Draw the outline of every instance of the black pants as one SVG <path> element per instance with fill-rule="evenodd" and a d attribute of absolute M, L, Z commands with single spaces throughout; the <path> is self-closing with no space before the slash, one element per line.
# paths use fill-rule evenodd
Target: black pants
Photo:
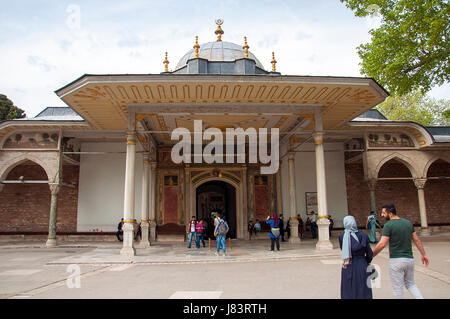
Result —
<path fill-rule="evenodd" d="M 116 234 L 117 239 L 122 242 L 124 240 L 120 238 L 120 234 L 121 235 L 123 236 L 123 232 L 119 231 L 117 231 Z"/>
<path fill-rule="evenodd" d="M 271 251 L 274 251 L 274 245 L 276 242 L 277 249 L 279 252 L 280 248 L 279 238 L 271 238 Z"/>

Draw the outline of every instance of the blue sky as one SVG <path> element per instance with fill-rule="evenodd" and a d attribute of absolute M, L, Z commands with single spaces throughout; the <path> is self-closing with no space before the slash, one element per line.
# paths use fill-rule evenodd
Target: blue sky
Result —
<path fill-rule="evenodd" d="M 147 73 L 158 73 L 163 71 L 164 52 L 169 51 L 169 69 L 174 68 L 180 58 L 193 46 L 197 34 L 200 44 L 216 40 L 214 19 L 221 18 L 226 22 L 222 26 L 225 33 L 222 40 L 241 44 L 247 35 L 250 50 L 269 71 L 272 52 L 273 50 L 278 61 L 277 68 L 282 74 L 310 75 L 359 76 L 360 60 L 356 52 L 357 45 L 370 41 L 368 30 L 377 23 L 375 19 L 358 18 L 338 0 L 319 0 L 239 1 L 235 0 L 213 1 L 170 1 L 131 0 L 113 1 L 76 1 L 22 0 L 10 1 L 0 0 L 0 93 L 5 94 L 27 113 L 28 117 L 34 116 L 46 106 L 65 106 L 54 91 L 84 74 Z M 429 96 L 450 99 L 450 85 L 433 89 Z"/>

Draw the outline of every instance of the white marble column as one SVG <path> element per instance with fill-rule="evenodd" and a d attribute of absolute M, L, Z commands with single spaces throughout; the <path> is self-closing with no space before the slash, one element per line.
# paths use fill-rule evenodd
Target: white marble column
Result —
<path fill-rule="evenodd" d="M 50 210 L 49 225 L 49 229 L 48 238 L 46 244 L 47 247 L 53 247 L 57 246 L 56 237 L 56 232 L 57 214 L 58 194 L 60 189 L 60 185 L 58 184 L 52 184 L 50 185 L 51 197 L 51 205 Z"/>
<path fill-rule="evenodd" d="M 157 190 L 156 183 L 156 176 L 157 170 L 156 172 L 157 163 L 155 162 L 151 162 L 150 177 L 150 241 L 151 243 L 156 241 L 156 188 Z"/>
<path fill-rule="evenodd" d="M 135 198 L 135 166 L 136 144 L 136 138 L 135 131 L 127 134 L 126 164 L 125 179 L 124 202 L 124 214 L 123 237 L 123 246 L 120 253 L 123 256 L 131 257 L 135 255 L 134 240 L 134 227 L 133 223 Z"/>
<path fill-rule="evenodd" d="M 427 220 L 426 207 L 424 189 L 427 179 L 423 178 L 424 179 L 414 179 L 414 183 L 417 189 L 418 193 L 418 198 L 419 208 L 421 223 L 421 228 L 420 235 L 423 236 L 427 236 L 431 235 L 430 228 L 429 230 Z"/>
<path fill-rule="evenodd" d="M 333 249 L 332 244 L 329 239 L 329 224 L 327 206 L 326 181 L 324 156 L 323 139 L 324 132 L 314 132 L 313 135 L 315 145 L 316 167 L 317 198 L 318 202 L 318 219 L 317 223 L 318 227 L 318 241 L 316 245 L 316 249 L 321 250 L 329 250 Z"/>
<path fill-rule="evenodd" d="M 142 191 L 141 214 L 141 226 L 142 238 L 139 244 L 139 248 L 146 248 L 150 247 L 149 236 L 149 194 L 149 154 L 145 153 L 143 156 L 143 162 L 142 185 Z"/>
<path fill-rule="evenodd" d="M 277 209 L 278 213 L 281 213 L 283 211 L 282 202 L 282 196 L 281 177 L 281 169 L 279 169 L 276 174 L 276 187 L 277 205 Z"/>
<path fill-rule="evenodd" d="M 300 243 L 300 239 L 298 235 L 298 223 L 296 209 L 296 199 L 295 176 L 295 152 L 289 152 L 288 157 L 289 179 L 289 191 L 290 211 L 289 209 L 290 215 L 290 234 L 289 243 Z"/>

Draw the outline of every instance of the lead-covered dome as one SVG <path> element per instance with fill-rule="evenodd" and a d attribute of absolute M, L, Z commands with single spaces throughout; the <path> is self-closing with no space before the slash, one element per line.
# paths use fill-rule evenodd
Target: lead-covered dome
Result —
<path fill-rule="evenodd" d="M 210 42 L 200 45 L 199 52 L 199 57 L 213 62 L 233 62 L 239 59 L 245 58 L 245 54 L 244 50 L 242 46 L 234 43 L 221 41 L 214 42 Z M 177 65 L 175 71 L 187 65 L 188 60 L 196 58 L 194 49 L 191 49 L 181 58 Z M 254 60 L 258 68 L 264 70 L 263 66 L 259 60 L 250 52 L 248 52 L 248 59 Z"/>

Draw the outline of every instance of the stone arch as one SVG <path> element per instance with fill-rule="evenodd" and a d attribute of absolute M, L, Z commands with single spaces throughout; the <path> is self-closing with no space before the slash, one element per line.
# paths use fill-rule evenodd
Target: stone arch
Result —
<path fill-rule="evenodd" d="M 20 165 L 28 161 L 33 162 L 41 167 L 45 172 L 49 181 L 50 182 L 54 182 L 55 177 L 55 169 L 48 165 L 46 161 L 32 154 L 26 153 L 28 154 L 22 154 L 16 157 L 6 160 L 4 164 L 0 166 L 0 179 L 2 180 L 6 179 L 11 170 Z"/>
<path fill-rule="evenodd" d="M 413 161 L 409 158 L 401 154 L 397 153 L 394 153 L 387 156 L 380 161 L 376 168 L 375 173 L 375 177 L 378 177 L 380 171 L 384 164 L 391 160 L 396 160 L 400 162 L 406 166 L 409 170 L 413 178 L 418 178 L 420 177 L 415 166 Z"/>
<path fill-rule="evenodd" d="M 231 179 L 224 176 L 223 177 L 209 176 L 211 177 L 204 178 L 200 180 L 196 183 L 192 185 L 192 190 L 190 191 L 190 195 L 191 211 L 195 211 L 197 203 L 196 194 L 198 187 L 208 182 L 215 181 L 219 181 L 224 182 L 229 184 L 235 188 L 236 200 L 236 230 L 237 238 L 244 239 L 244 231 L 243 233 L 244 227 L 243 223 L 244 221 L 244 215 L 243 217 L 244 212 L 243 201 L 244 197 L 243 190 L 241 186 L 242 183 L 238 183 Z"/>
<path fill-rule="evenodd" d="M 432 164 L 438 160 L 442 160 L 445 161 L 450 164 L 450 157 L 444 156 L 439 156 L 439 155 L 431 158 L 425 165 L 423 172 L 423 177 L 426 178 L 428 174 L 428 171 Z"/>

